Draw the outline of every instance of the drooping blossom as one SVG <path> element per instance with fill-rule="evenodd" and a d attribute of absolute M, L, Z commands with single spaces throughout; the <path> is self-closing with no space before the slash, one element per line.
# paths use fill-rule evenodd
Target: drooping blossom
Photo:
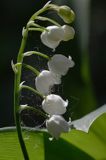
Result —
<path fill-rule="evenodd" d="M 42 103 L 42 107 L 44 111 L 50 115 L 55 115 L 53 114 L 57 115 L 60 115 L 65 113 L 66 112 L 66 108 L 68 105 L 68 100 L 64 101 L 59 95 L 51 94 L 47 96 L 46 96 Z"/>
<path fill-rule="evenodd" d="M 71 69 L 74 65 L 75 64 L 70 55 L 68 58 L 65 56 L 61 54 L 55 54 L 48 62 L 48 67 L 50 71 L 56 74 L 61 75 L 65 75 L 68 71 L 70 67 Z"/>
<path fill-rule="evenodd" d="M 59 44 L 63 38 L 64 36 L 63 29 L 61 27 L 55 26 L 48 26 L 46 29 L 49 31 L 44 30 L 46 31 L 42 32 L 41 36 L 41 40 L 43 44 L 50 48 L 55 49 Z"/>
<path fill-rule="evenodd" d="M 35 82 L 36 89 L 42 94 L 44 95 L 48 95 L 50 92 L 51 87 L 55 84 L 60 84 L 61 83 L 61 79 L 60 76 L 55 74 L 50 71 L 46 70 L 44 70 L 36 77 Z"/>
<path fill-rule="evenodd" d="M 54 26 L 49 26 L 45 28 L 48 30 L 44 30 L 41 35 L 40 37 L 43 44 L 52 49 L 55 50 L 55 48 L 59 45 L 61 41 L 67 41 L 74 38 L 74 34 L 75 34 L 74 28 L 67 25 L 59 26 L 61 27 L 57 26 L 53 25 Z"/>
<path fill-rule="evenodd" d="M 66 132 L 70 131 L 69 130 L 69 124 L 62 116 L 58 115 L 53 115 L 47 120 L 46 121 L 46 126 L 48 131 L 51 135 L 51 136 L 56 138 L 57 139 L 60 137 L 61 133 Z"/>
<path fill-rule="evenodd" d="M 62 28 L 64 32 L 63 42 L 64 41 L 68 41 L 74 38 L 75 32 L 74 28 L 68 25 L 63 25 Z"/>

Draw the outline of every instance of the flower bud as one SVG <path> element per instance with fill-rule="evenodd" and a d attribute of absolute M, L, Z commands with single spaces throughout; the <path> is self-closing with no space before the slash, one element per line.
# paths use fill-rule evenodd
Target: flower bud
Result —
<path fill-rule="evenodd" d="M 54 115 L 52 116 L 51 116 L 49 120 L 46 121 L 46 126 L 48 131 L 51 135 L 57 139 L 58 139 L 61 133 L 64 132 L 68 132 L 69 130 L 69 124 L 68 123 L 62 116 L 58 115 Z"/>
<path fill-rule="evenodd" d="M 41 94 L 46 95 L 50 93 L 50 91 L 51 87 L 55 84 L 60 84 L 61 82 L 61 77 L 57 75 L 56 75 L 50 71 L 46 70 L 44 70 L 36 77 L 35 82 L 36 89 L 41 93 Z"/>
<path fill-rule="evenodd" d="M 61 54 L 55 54 L 48 62 L 48 67 L 50 71 L 61 76 L 61 75 L 65 75 L 68 71 L 70 67 L 71 69 L 74 65 L 75 64 L 70 55 L 68 59 L 66 56 L 65 56 Z"/>
<path fill-rule="evenodd" d="M 60 115 L 65 113 L 66 112 L 66 108 L 68 105 L 68 100 L 64 101 L 60 96 L 53 94 L 49 94 L 51 95 L 45 96 L 47 97 L 43 100 L 42 105 L 43 110 L 47 113 L 51 115 L 55 115 L 53 114 L 58 115 L 56 114 Z"/>
<path fill-rule="evenodd" d="M 73 22 L 75 18 L 75 14 L 71 8 L 65 5 L 64 6 L 60 6 L 58 10 L 58 15 L 62 18 L 65 23 L 69 23 L 68 24 Z"/>

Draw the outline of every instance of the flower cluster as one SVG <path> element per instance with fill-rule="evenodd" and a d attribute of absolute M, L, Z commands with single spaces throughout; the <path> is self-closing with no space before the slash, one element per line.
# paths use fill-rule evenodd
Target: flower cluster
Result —
<path fill-rule="evenodd" d="M 71 68 L 75 65 L 74 61 L 73 61 L 71 56 L 67 57 L 61 54 L 55 54 L 54 56 L 50 57 L 47 64 L 48 66 L 48 70 L 44 70 L 41 72 L 39 74 L 36 78 L 35 80 L 35 84 L 36 88 L 40 93 L 44 95 L 44 99 L 42 102 L 42 109 L 49 115 L 49 119 L 46 120 L 46 126 L 48 131 L 51 135 L 57 139 L 59 138 L 59 137 L 62 132 L 68 132 L 70 127 L 69 126 L 69 122 L 68 122 L 61 116 L 66 112 L 68 104 L 68 100 L 64 101 L 59 95 L 52 94 L 51 91 L 51 87 L 52 87 L 56 84 L 60 84 L 61 82 L 61 77 L 65 75 L 68 71 Z M 75 32 L 74 28 L 66 24 L 62 26 L 57 26 L 55 25 L 46 27 L 46 29 L 42 32 L 40 36 L 41 40 L 42 43 L 48 47 L 54 50 L 59 45 L 61 41 L 68 41 L 74 38 Z M 63 17 L 64 21 L 67 23 L 69 17 L 68 14 L 66 16 L 66 11 L 68 10 L 69 15 L 74 13 L 69 7 L 65 6 L 62 6 L 57 14 L 62 15 L 59 17 Z M 70 21 L 71 22 L 72 20 L 72 16 Z M 70 9 L 70 13 L 69 11 Z"/>
<path fill-rule="evenodd" d="M 62 75 L 64 75 L 68 72 L 69 68 L 70 68 L 74 66 L 74 62 L 71 57 L 70 55 L 69 58 L 68 58 L 63 55 L 59 54 L 56 54 L 52 57 L 51 57 L 47 64 L 48 65 L 48 69 L 50 70 L 44 70 L 36 77 L 35 81 L 36 89 L 41 93 L 44 95 L 46 95 L 50 94 L 50 90 L 52 86 L 56 84 L 60 84 L 61 83 L 61 79 Z"/>
<path fill-rule="evenodd" d="M 51 87 L 56 84 L 60 84 L 61 82 L 61 77 L 67 73 L 69 69 L 70 68 L 74 66 L 74 62 L 70 55 L 68 58 L 61 54 L 56 54 L 52 57 L 51 57 L 47 64 L 49 69 L 50 70 L 44 70 L 36 77 L 35 82 L 36 89 L 45 96 L 45 97 L 42 103 L 42 109 L 50 116 L 49 120 L 46 121 L 46 126 L 50 134 L 57 139 L 59 139 L 58 138 L 62 132 L 68 132 L 69 130 L 69 125 L 67 121 L 65 121 L 65 120 L 61 115 L 65 113 L 68 105 L 68 100 L 64 101 L 59 95 L 51 94 Z"/>
<path fill-rule="evenodd" d="M 51 57 L 48 56 L 42 53 L 34 51 L 29 51 L 25 53 L 24 52 L 23 57 L 27 56 L 31 56 L 32 54 L 36 54 L 48 59 L 47 66 L 48 66 L 48 70 L 44 70 L 40 72 L 36 69 L 29 65 L 25 64 L 22 65 L 34 72 L 37 76 L 36 75 L 35 82 L 36 90 L 28 86 L 24 86 L 22 82 L 20 86 L 20 89 L 25 88 L 30 90 L 38 94 L 43 97 L 42 106 L 42 108 L 45 113 L 45 115 L 49 115 L 46 121 L 46 126 L 48 131 L 51 135 L 57 139 L 58 139 L 61 133 L 64 132 L 68 132 L 70 128 L 69 122 L 68 122 L 64 119 L 62 115 L 67 111 L 68 101 L 69 100 L 63 100 L 59 95 L 53 94 L 52 93 L 52 89 L 51 89 L 54 85 L 58 85 L 61 84 L 62 79 L 61 81 L 62 76 L 65 76 L 70 68 L 74 67 L 75 64 L 71 56 L 67 57 L 61 54 L 56 54 Z M 74 21 L 75 15 L 71 8 L 67 6 L 59 6 L 52 4 L 51 5 L 49 1 L 40 11 L 41 12 L 36 12 L 32 17 L 27 24 L 26 28 L 23 29 L 22 34 L 23 38 L 26 38 L 26 34 L 28 35 L 29 30 L 30 31 L 41 31 L 41 33 L 40 38 L 42 43 L 46 46 L 52 49 L 53 49 L 54 52 L 56 48 L 61 42 L 62 41 L 68 41 L 73 39 L 75 34 L 75 31 L 73 27 L 68 24 L 72 23 Z M 47 9 L 51 9 L 57 12 L 57 15 L 61 17 L 65 23 L 65 24 L 61 26 L 60 24 L 52 19 L 45 17 L 39 16 L 39 13 L 46 11 Z M 35 23 L 36 21 L 37 20 L 41 20 L 45 21 L 46 20 L 52 23 L 53 25 L 45 27 L 41 26 L 40 25 Z M 16 64 L 18 65 L 13 65 L 13 62 L 12 65 L 15 72 L 17 68 L 17 66 L 21 65 L 21 63 Z M 23 107 L 26 108 L 31 109 L 27 106 Z M 21 57 L 23 56 L 19 56 L 19 58 Z"/>

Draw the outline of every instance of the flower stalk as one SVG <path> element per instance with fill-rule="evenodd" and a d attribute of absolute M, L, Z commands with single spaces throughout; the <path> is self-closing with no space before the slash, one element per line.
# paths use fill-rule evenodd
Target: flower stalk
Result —
<path fill-rule="evenodd" d="M 28 69 L 32 71 L 35 75 L 39 75 L 40 72 L 35 68 L 27 64 L 23 63 L 22 65 L 23 67 Z"/>
<path fill-rule="evenodd" d="M 28 152 L 27 151 L 24 140 L 23 139 L 20 120 L 19 110 L 19 106 L 20 100 L 19 101 L 20 95 L 20 87 L 19 89 L 21 78 L 21 73 L 22 65 L 18 65 L 20 66 L 17 66 L 17 73 L 15 73 L 14 88 L 14 117 L 17 131 L 18 137 L 22 152 L 23 152 L 24 158 L 25 160 L 29 160 Z M 17 63 L 22 63 L 23 61 L 23 53 L 26 46 L 27 39 L 28 35 L 28 31 L 26 28 L 26 32 L 25 30 L 22 41 L 18 55 L 17 59 Z"/>
<path fill-rule="evenodd" d="M 36 95 L 38 95 L 42 98 L 44 98 L 44 96 L 36 90 L 35 89 L 31 87 L 26 85 L 22 85 L 20 89 L 26 89 L 32 92 Z"/>
<path fill-rule="evenodd" d="M 41 53 L 42 52 L 33 51 L 29 51 L 27 52 L 26 52 L 22 55 L 26 56 L 37 55 L 42 57 L 48 60 L 50 60 L 50 57 L 45 54 Z"/>
<path fill-rule="evenodd" d="M 48 115 L 43 112 L 42 111 L 31 106 L 24 105 L 26 106 L 21 105 L 20 108 L 20 112 L 22 112 L 24 110 L 28 110 L 32 111 L 38 115 L 39 115 L 45 118 L 46 119 L 48 119 Z"/>

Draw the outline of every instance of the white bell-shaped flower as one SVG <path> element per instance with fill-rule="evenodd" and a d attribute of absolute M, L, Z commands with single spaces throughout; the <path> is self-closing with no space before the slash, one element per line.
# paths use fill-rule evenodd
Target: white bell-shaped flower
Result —
<path fill-rule="evenodd" d="M 66 112 L 66 108 L 68 105 L 68 100 L 64 101 L 59 95 L 51 94 L 47 96 L 45 96 L 47 97 L 43 100 L 42 105 L 43 110 L 50 115 L 55 115 L 53 114 L 57 115 L 60 115 L 65 113 Z"/>
<path fill-rule="evenodd" d="M 68 58 L 65 56 L 61 54 L 55 54 L 48 62 L 48 66 L 49 70 L 56 74 L 63 75 L 65 75 L 69 69 L 69 68 L 73 67 L 75 63 L 74 62 L 71 57 L 70 55 Z"/>
<path fill-rule="evenodd" d="M 45 28 L 48 30 L 43 31 L 40 37 L 43 44 L 50 48 L 51 48 L 55 50 L 55 48 L 59 45 L 61 41 L 67 41 L 74 38 L 75 32 L 74 28 L 69 26 L 70 25 L 64 25 L 61 27 L 60 27 L 53 25 L 54 26 L 49 26 Z"/>
<path fill-rule="evenodd" d="M 75 32 L 74 28 L 68 25 L 63 25 L 62 28 L 64 32 L 63 42 L 64 41 L 68 41 L 74 38 Z"/>
<path fill-rule="evenodd" d="M 58 139 L 62 132 L 68 132 L 69 130 L 69 124 L 62 116 L 58 115 L 52 115 L 49 120 L 46 121 L 46 126 L 48 131 L 51 135 L 51 136 L 56 138 L 57 139 Z"/>
<path fill-rule="evenodd" d="M 40 37 L 43 44 L 50 48 L 54 49 L 58 46 L 60 42 L 63 38 L 64 37 L 64 33 L 62 28 L 54 25 L 55 26 L 49 26 L 46 28 L 48 31 L 45 30 L 44 33 L 43 31 Z"/>
<path fill-rule="evenodd" d="M 44 70 L 36 77 L 35 82 L 36 89 L 41 93 L 41 94 L 46 95 L 50 94 L 50 90 L 53 85 L 56 84 L 60 84 L 61 82 L 61 77 L 60 76 L 55 74 L 50 71 L 46 70 Z"/>

